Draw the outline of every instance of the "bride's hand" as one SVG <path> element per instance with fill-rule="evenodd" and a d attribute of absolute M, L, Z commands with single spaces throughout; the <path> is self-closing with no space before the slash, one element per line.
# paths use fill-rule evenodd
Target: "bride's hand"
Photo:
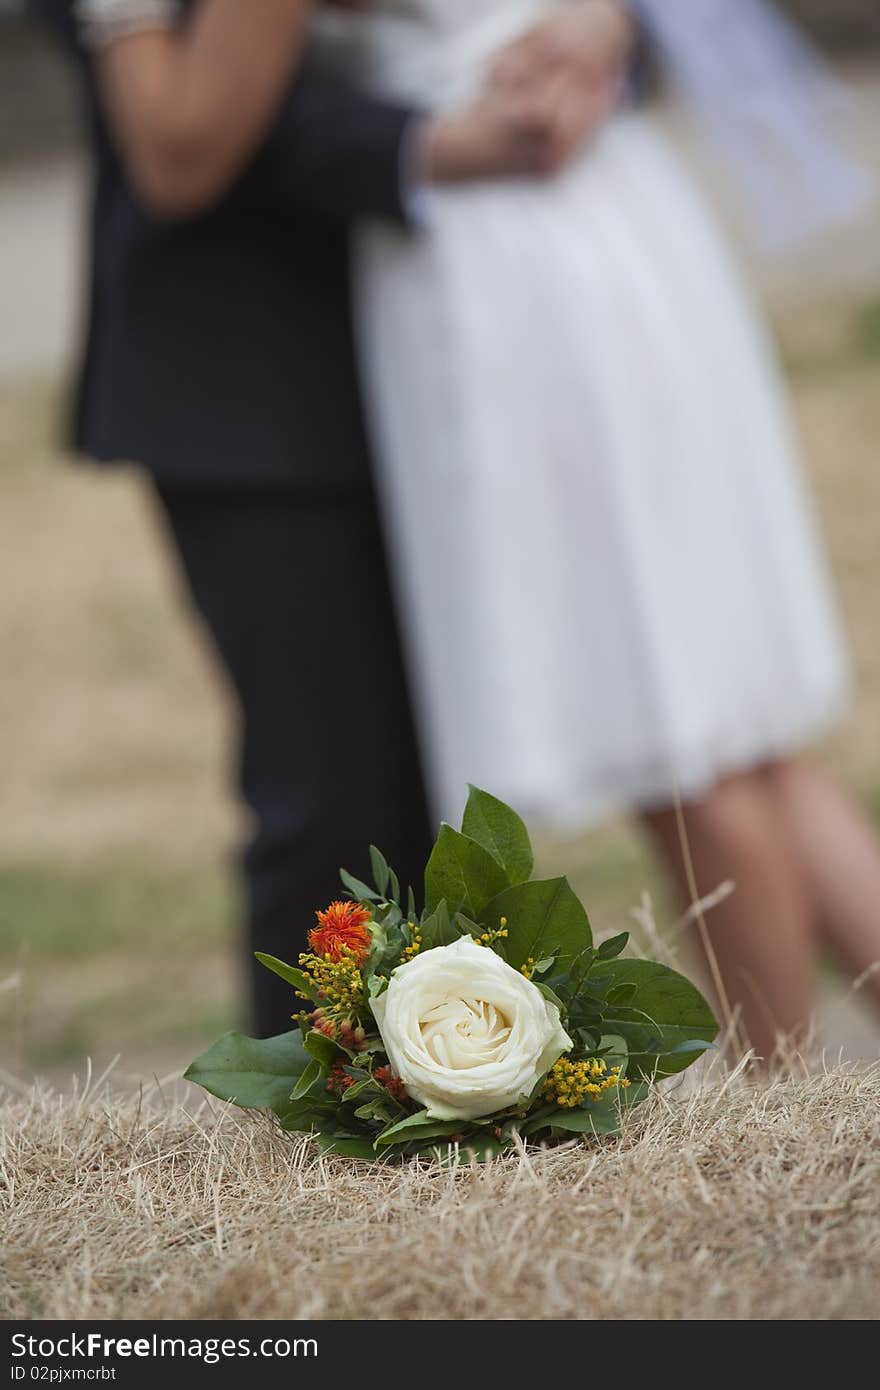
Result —
<path fill-rule="evenodd" d="M 539 89 L 513 92 L 492 88 L 470 107 L 425 119 L 420 160 L 425 178 L 436 183 L 555 172 L 564 165 L 582 140 L 586 128 L 599 122 L 615 98 L 611 87 L 586 83 L 568 73 L 560 73 Z"/>
<path fill-rule="evenodd" d="M 578 4 L 561 7 L 499 53 L 489 74 L 489 89 L 544 108 L 550 133 L 543 152 L 543 168 L 551 172 L 561 168 L 617 105 L 635 37 L 635 28 L 628 9 L 616 0 L 579 0 Z"/>
<path fill-rule="evenodd" d="M 588 82 L 605 83 L 620 76 L 629 61 L 635 39 L 635 26 L 628 7 L 619 0 L 581 0 L 576 4 L 562 5 L 499 53 L 490 71 L 490 84 L 510 90 L 539 85 L 563 73 Z"/>

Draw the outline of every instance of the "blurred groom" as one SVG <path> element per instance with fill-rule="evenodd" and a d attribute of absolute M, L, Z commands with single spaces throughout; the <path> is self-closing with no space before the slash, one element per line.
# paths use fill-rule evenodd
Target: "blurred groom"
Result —
<path fill-rule="evenodd" d="M 39 0 L 39 7 L 78 64 L 83 81 L 94 166 L 87 330 L 76 389 L 72 442 L 78 451 L 97 461 L 133 460 L 147 469 L 195 604 L 236 691 L 241 710 L 240 789 L 255 826 L 244 859 L 254 1029 L 261 1035 L 286 1030 L 294 1004 L 288 987 L 252 962 L 254 948 L 294 961 L 316 910 L 335 892 L 339 864 L 364 875 L 368 842 L 380 845 L 404 882 L 418 886 L 432 838 L 358 396 L 349 309 L 348 227 L 357 217 L 380 216 L 411 225 L 430 212 L 430 181 L 552 172 L 604 113 L 609 73 L 602 36 L 621 8 L 610 0 L 582 0 L 577 24 L 565 4 L 509 55 L 503 99 L 490 93 L 472 108 L 437 117 L 376 101 L 341 85 L 300 55 L 301 0 L 78 0 Z M 190 131 L 193 110 L 201 112 L 197 142 Z"/>

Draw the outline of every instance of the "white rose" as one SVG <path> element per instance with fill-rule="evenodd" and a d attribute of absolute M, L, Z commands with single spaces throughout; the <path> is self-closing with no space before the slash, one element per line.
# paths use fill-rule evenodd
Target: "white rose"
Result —
<path fill-rule="evenodd" d="M 465 936 L 449 945 L 428 950 L 394 970 L 387 990 L 371 1002 L 390 1063 L 412 1097 L 438 1119 L 474 1119 L 512 1106 L 532 1092 L 541 1076 L 573 1045 L 561 1024 L 559 1010 L 534 984 L 492 950 Z"/>

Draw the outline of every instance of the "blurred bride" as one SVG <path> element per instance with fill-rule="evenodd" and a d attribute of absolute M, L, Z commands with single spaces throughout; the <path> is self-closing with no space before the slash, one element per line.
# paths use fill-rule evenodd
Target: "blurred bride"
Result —
<path fill-rule="evenodd" d="M 808 1024 L 812 934 L 824 930 L 856 974 L 880 957 L 880 858 L 870 833 L 835 788 L 797 757 L 847 706 L 847 663 L 809 498 L 805 493 L 776 361 L 726 246 L 695 185 L 666 143 L 651 112 L 623 96 L 597 136 L 555 177 L 432 189 L 419 205 L 419 236 L 376 225 L 364 228 L 357 244 L 357 307 L 362 365 L 409 639 L 426 758 L 437 808 L 451 820 L 470 781 L 486 786 L 532 818 L 585 824 L 626 808 L 645 819 L 687 898 L 732 878 L 737 892 L 712 912 L 712 940 L 728 1002 L 741 1006 L 745 1034 L 763 1055 Z M 792 227 L 844 215 L 861 195 L 859 174 L 835 154 L 808 89 L 819 82 L 797 43 L 756 0 L 653 0 L 638 7 L 662 61 L 740 167 L 762 236 L 783 246 Z M 357 82 L 432 109 L 453 105 L 481 85 L 534 85 L 537 101 L 584 50 L 577 27 L 588 10 L 607 36 L 582 74 L 607 101 L 634 28 L 629 10 L 605 0 L 374 0 L 358 14 L 319 20 L 319 43 Z M 542 44 L 519 38 L 547 13 Z"/>

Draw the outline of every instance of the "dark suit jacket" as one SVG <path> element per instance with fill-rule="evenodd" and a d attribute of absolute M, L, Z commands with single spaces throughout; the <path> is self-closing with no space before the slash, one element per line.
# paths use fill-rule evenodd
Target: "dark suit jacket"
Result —
<path fill-rule="evenodd" d="M 317 71 L 305 70 L 290 90 L 267 140 L 230 192 L 216 206 L 196 217 L 175 223 L 156 220 L 139 204 L 127 181 L 96 98 L 91 63 L 77 42 L 71 0 L 37 0 L 39 8 L 78 60 L 85 88 L 95 167 L 87 330 L 76 392 L 72 441 L 77 450 L 99 460 L 133 460 L 144 464 L 166 486 L 335 488 L 366 479 L 367 464 L 350 321 L 347 223 L 361 214 L 403 220 L 399 174 L 401 139 L 413 113 L 360 95 Z"/>

